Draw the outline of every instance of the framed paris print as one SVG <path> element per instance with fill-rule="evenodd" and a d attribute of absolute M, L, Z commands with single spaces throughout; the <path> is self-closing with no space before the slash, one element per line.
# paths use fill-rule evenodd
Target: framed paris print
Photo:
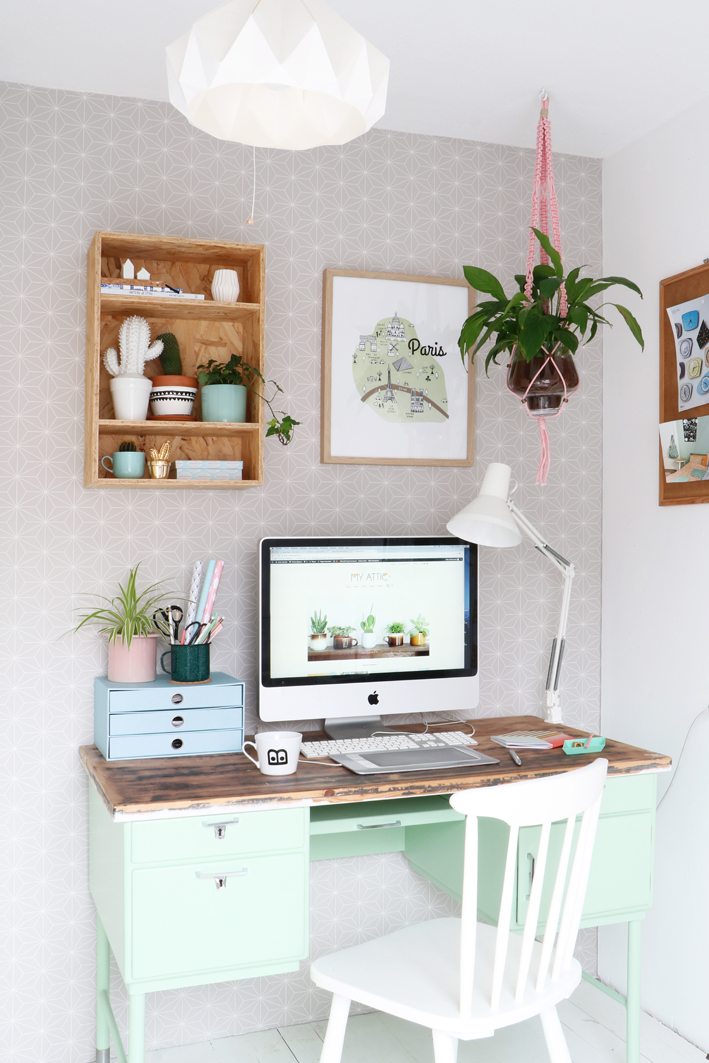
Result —
<path fill-rule="evenodd" d="M 395 465 L 466 466 L 473 462 L 473 376 L 462 362 L 457 344 L 460 328 L 473 309 L 474 293 L 465 280 L 398 274 L 329 269 L 324 272 L 323 309 L 321 459 L 323 463 Z"/>

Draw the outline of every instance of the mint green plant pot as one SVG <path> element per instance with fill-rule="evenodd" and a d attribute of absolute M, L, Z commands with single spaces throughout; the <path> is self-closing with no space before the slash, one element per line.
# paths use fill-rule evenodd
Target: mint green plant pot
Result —
<path fill-rule="evenodd" d="M 201 420 L 209 422 L 221 422 L 242 423 L 246 421 L 246 408 L 247 390 L 244 385 L 228 384 L 211 384 L 201 387 Z"/>

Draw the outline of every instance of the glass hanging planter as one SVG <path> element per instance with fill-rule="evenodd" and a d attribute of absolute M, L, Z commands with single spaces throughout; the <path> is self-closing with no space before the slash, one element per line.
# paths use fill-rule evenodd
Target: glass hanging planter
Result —
<path fill-rule="evenodd" d="M 509 364 L 507 375 L 507 388 L 525 404 L 529 413 L 534 416 L 546 416 L 558 413 L 569 394 L 575 392 L 579 385 L 579 378 L 573 356 L 567 352 L 556 352 L 552 357 L 549 352 L 543 349 L 541 353 L 528 361 L 516 352 Z"/>

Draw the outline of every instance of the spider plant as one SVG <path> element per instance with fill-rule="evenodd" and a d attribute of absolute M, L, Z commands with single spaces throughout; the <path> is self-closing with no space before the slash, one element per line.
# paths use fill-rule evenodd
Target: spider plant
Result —
<path fill-rule="evenodd" d="M 98 625 L 100 634 L 107 636 L 111 643 L 120 638 L 129 647 L 133 638 L 146 636 L 154 633 L 153 614 L 165 599 L 165 592 L 158 591 L 164 581 L 151 584 L 139 593 L 137 585 L 139 563 L 130 570 L 125 584 L 119 584 L 118 593 L 113 597 L 98 596 L 98 606 L 90 612 L 85 612 L 74 630 L 77 631 L 87 625 Z"/>

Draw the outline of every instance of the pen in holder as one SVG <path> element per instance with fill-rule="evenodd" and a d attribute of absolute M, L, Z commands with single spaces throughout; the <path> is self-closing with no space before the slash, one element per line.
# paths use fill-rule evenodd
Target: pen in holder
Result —
<path fill-rule="evenodd" d="M 165 672 L 169 674 L 172 682 L 185 684 L 190 683 L 204 683 L 210 680 L 210 643 L 187 645 L 175 643 L 161 655 L 161 666 Z M 168 657 L 170 662 L 165 663 Z"/>

